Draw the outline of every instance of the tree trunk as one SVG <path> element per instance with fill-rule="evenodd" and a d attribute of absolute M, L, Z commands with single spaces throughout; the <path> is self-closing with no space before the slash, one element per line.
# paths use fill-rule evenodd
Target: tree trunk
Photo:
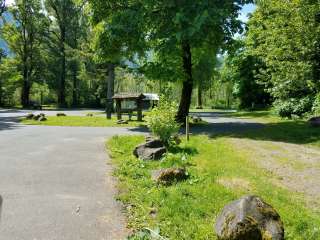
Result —
<path fill-rule="evenodd" d="M 115 66 L 113 63 L 109 63 L 108 66 L 108 73 L 107 90 L 107 100 L 106 105 L 107 119 L 111 119 L 112 115 L 113 107 L 113 100 L 112 98 L 114 94 L 114 89 L 115 71 Z"/>
<path fill-rule="evenodd" d="M 182 49 L 183 67 L 186 78 L 183 82 L 181 97 L 178 112 L 176 118 L 178 122 L 183 123 L 185 122 L 185 119 L 187 115 L 188 117 L 191 100 L 193 87 L 192 68 L 192 61 L 191 48 L 189 43 L 185 41 L 183 42 L 182 43 Z"/>
<path fill-rule="evenodd" d="M 198 95 L 197 93 L 198 101 L 198 109 L 202 109 L 203 108 L 202 105 L 202 89 L 200 85 L 201 85 L 199 82 L 198 91 Z"/>
<path fill-rule="evenodd" d="M 64 107 L 66 106 L 65 92 L 65 88 L 66 82 L 65 84 L 66 72 L 66 60 L 65 45 L 64 47 L 65 41 L 65 29 L 63 28 L 62 27 L 61 31 L 60 48 L 61 60 L 61 65 L 60 80 L 58 98 L 58 105 Z"/>
<path fill-rule="evenodd" d="M 72 104 L 74 106 L 78 106 L 78 87 L 77 70 L 77 66 L 74 66 L 73 69 L 73 87 Z"/>
<path fill-rule="evenodd" d="M 24 108 L 28 107 L 30 103 L 30 98 L 29 100 L 30 92 L 30 86 L 28 76 L 27 60 L 25 58 L 23 61 L 23 82 L 21 96 L 21 103 L 23 107 Z"/>

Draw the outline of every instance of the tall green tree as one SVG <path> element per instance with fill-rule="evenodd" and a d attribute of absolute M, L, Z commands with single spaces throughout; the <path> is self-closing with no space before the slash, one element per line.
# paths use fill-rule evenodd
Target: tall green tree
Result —
<path fill-rule="evenodd" d="M 108 77 L 106 82 L 107 84 L 106 91 L 107 89 L 107 104 L 106 108 L 107 112 L 107 118 L 111 118 L 111 114 L 113 103 L 112 96 L 114 95 L 115 75 L 115 68 L 121 65 L 125 59 L 130 59 L 134 58 L 135 53 L 142 53 L 145 48 L 144 31 L 142 17 L 137 14 L 143 13 L 137 9 L 132 8 L 128 2 L 91 0 L 93 1 L 90 1 L 93 12 L 93 21 L 95 25 L 95 33 L 96 35 L 94 43 L 96 51 L 96 62 L 107 67 L 106 68 Z"/>
<path fill-rule="evenodd" d="M 203 107 L 203 93 L 207 91 L 206 90 L 210 89 L 210 87 L 212 84 L 213 77 L 215 65 L 216 65 L 216 61 L 217 49 L 213 48 L 204 48 L 202 51 L 202 49 L 194 54 L 193 69 L 193 74 L 197 88 L 197 108 L 202 109 Z"/>
<path fill-rule="evenodd" d="M 59 59 L 59 68 L 56 76 L 58 79 L 58 104 L 61 106 L 67 106 L 66 97 L 66 91 L 67 85 L 66 81 L 67 77 L 67 47 L 73 44 L 75 44 L 74 39 L 74 29 L 78 27 L 78 24 L 75 24 L 76 20 L 78 16 L 78 10 L 76 5 L 73 0 L 46 0 L 45 4 L 49 15 L 52 19 L 51 30 L 53 34 L 53 41 L 52 39 L 53 44 L 57 49 L 56 53 Z"/>
<path fill-rule="evenodd" d="M 319 18 L 320 6 L 319 1 L 315 0 L 277 1 L 278 0 L 268 0 L 264 1 L 258 1 L 257 9 L 251 18 L 248 24 L 249 29 L 248 33 L 247 42 L 248 48 L 251 52 L 250 54 L 258 58 L 265 64 L 266 68 L 264 71 L 260 71 L 260 80 L 265 83 L 273 97 L 276 99 L 275 105 L 280 108 L 290 108 L 288 112 L 288 117 L 292 114 L 300 115 L 311 109 L 313 99 L 320 89 L 319 59 L 320 54 L 319 50 L 320 22 Z"/>
<path fill-rule="evenodd" d="M 33 82 L 36 81 L 41 71 L 41 63 L 40 65 L 41 57 L 40 51 L 43 41 L 43 37 L 47 27 L 47 19 L 42 10 L 41 4 L 40 0 L 16 0 L 15 4 L 8 8 L 13 17 L 13 21 L 6 23 L 3 29 L 3 35 L 10 49 L 14 54 L 14 58 L 16 58 L 18 62 L 18 68 L 20 71 L 22 76 L 21 97 L 21 103 L 23 107 L 29 106 L 30 100 L 30 92 Z"/>
<path fill-rule="evenodd" d="M 250 1 L 241 0 L 233 1 L 200 1 L 182 0 L 184 1 L 150 0 L 118 1 L 113 0 L 109 1 L 95 0 L 91 0 L 95 9 L 101 9 L 100 12 L 105 11 L 117 16 L 122 25 L 132 26 L 132 23 L 136 24 L 132 29 L 143 34 L 143 38 L 138 38 L 147 41 L 149 46 L 157 53 L 162 56 L 176 54 L 179 50 L 180 62 L 183 78 L 180 102 L 177 119 L 182 122 L 189 111 L 194 84 L 194 80 L 192 72 L 193 58 L 193 52 L 210 44 L 215 48 L 221 47 L 231 41 L 233 34 L 241 29 L 241 23 L 237 18 L 242 5 Z M 132 38 L 124 39 L 126 46 L 130 48 L 132 39 Z M 118 22 L 109 23 L 110 28 L 119 26 Z M 145 31 L 138 31 L 142 29 Z"/>

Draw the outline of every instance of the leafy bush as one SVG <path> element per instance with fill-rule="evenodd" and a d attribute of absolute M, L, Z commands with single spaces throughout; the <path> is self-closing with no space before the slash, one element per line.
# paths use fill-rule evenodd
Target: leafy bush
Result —
<path fill-rule="evenodd" d="M 309 96 L 304 98 L 298 99 L 292 99 L 285 101 L 276 101 L 275 104 L 277 112 L 278 113 L 280 117 L 286 118 L 290 118 L 290 119 L 295 116 L 301 117 L 305 114 L 311 111 L 312 105 L 312 100 Z"/>
<path fill-rule="evenodd" d="M 150 114 L 146 117 L 148 127 L 154 135 L 160 138 L 165 144 L 169 145 L 171 137 L 176 134 L 178 133 L 180 126 L 176 121 L 175 117 L 176 115 L 177 104 L 176 103 L 167 101 L 164 97 L 160 97 L 160 101 L 158 106 L 151 110 Z"/>
<path fill-rule="evenodd" d="M 316 116 L 320 116 L 320 92 L 315 98 L 312 109 L 312 113 Z"/>

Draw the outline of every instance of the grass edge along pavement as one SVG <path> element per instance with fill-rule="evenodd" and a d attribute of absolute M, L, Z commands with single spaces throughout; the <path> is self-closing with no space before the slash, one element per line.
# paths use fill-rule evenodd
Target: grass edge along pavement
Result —
<path fill-rule="evenodd" d="M 113 162 L 116 166 L 115 175 L 118 179 L 119 194 L 118 199 L 125 203 L 128 220 L 128 227 L 139 233 L 129 239 L 152 239 L 138 231 L 144 229 L 150 229 L 164 237 L 172 240 L 189 239 L 216 239 L 213 229 L 214 222 L 224 205 L 246 194 L 254 194 L 260 196 L 278 211 L 284 224 L 287 240 L 315 240 L 320 239 L 320 216 L 311 210 L 306 208 L 302 195 L 291 192 L 272 183 L 273 175 L 269 172 L 259 168 L 250 160 L 250 155 L 245 151 L 235 150 L 226 137 L 211 139 L 206 136 L 192 136 L 189 143 L 182 143 L 180 147 L 174 149 L 161 162 L 144 162 L 134 157 L 132 153 L 135 146 L 144 141 L 144 136 L 115 136 L 106 143 Z M 151 171 L 157 169 L 172 166 L 186 166 L 190 175 L 189 179 L 168 187 L 156 185 L 151 178 Z"/>
<path fill-rule="evenodd" d="M 83 127 L 145 127 L 147 123 L 143 122 L 132 120 L 133 121 L 128 121 L 128 124 L 117 124 L 117 120 L 115 117 L 110 120 L 109 120 L 104 117 L 100 116 L 65 116 L 61 117 L 53 116 L 47 116 L 47 121 L 40 122 L 35 120 L 29 120 L 25 118 L 21 118 L 21 123 L 28 125 L 32 125 L 55 126 L 60 126 Z"/>

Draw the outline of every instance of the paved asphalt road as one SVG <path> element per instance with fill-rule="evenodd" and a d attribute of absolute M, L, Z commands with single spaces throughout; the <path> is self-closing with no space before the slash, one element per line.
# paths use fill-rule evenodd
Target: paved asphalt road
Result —
<path fill-rule="evenodd" d="M 0 194 L 3 198 L 2 218 L 0 224 L 0 240 L 116 240 L 124 239 L 127 233 L 125 220 L 118 202 L 114 198 L 116 193 L 114 180 L 111 176 L 112 168 L 106 153 L 104 144 L 105 139 L 116 134 L 128 134 L 141 133 L 143 129 L 113 128 L 61 127 L 35 126 L 25 126 L 18 123 L 18 118 L 31 111 L 8 110 L 0 109 Z M 220 114 L 208 113 L 197 113 L 209 123 L 202 127 L 193 129 L 193 133 L 211 134 L 223 132 L 232 132 L 250 128 L 261 127 L 261 125 L 247 121 L 227 118 L 222 118 Z M 75 111 L 62 111 L 69 115 L 84 115 L 95 110 L 77 110 Z M 55 115 L 57 111 L 44 111 L 48 115 Z"/>
<path fill-rule="evenodd" d="M 106 153 L 104 143 L 106 138 L 118 134 L 131 134 L 135 131 L 124 128 L 49 127 L 43 126 L 24 126 L 17 123 L 17 117 L 25 115 L 23 111 L 0 110 L 0 194 L 3 198 L 3 203 L 0 227 L 0 240 L 99 240 L 106 239 L 111 240 L 124 239 L 127 232 L 126 228 L 125 219 L 121 211 L 121 207 L 114 197 L 115 191 L 114 180 L 111 176 L 112 167 Z"/>

